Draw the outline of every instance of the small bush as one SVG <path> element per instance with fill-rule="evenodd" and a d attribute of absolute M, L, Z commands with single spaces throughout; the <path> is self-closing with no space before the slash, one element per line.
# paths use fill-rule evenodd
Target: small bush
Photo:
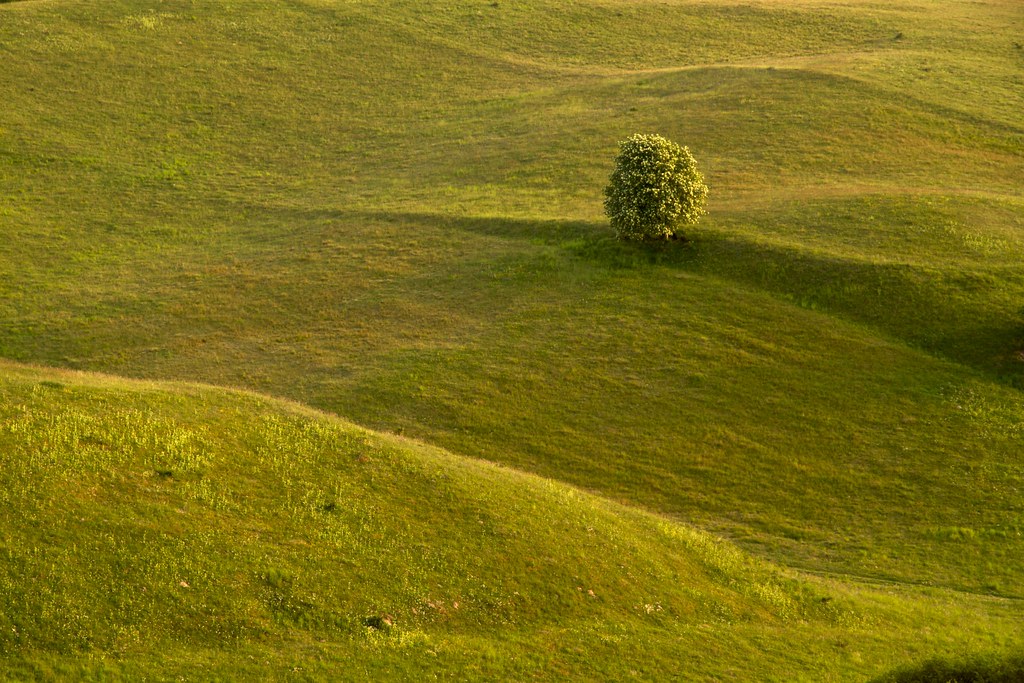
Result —
<path fill-rule="evenodd" d="M 934 659 L 915 666 L 898 669 L 874 680 L 872 683 L 1019 683 L 1024 680 L 1024 655 L 998 656 L 989 655 L 972 657 L 958 660 Z"/>
<path fill-rule="evenodd" d="M 620 239 L 644 241 L 682 237 L 676 232 L 678 225 L 695 223 L 705 212 L 708 189 L 692 155 L 689 150 L 659 135 L 636 134 L 620 143 L 620 148 L 605 196 L 604 207 L 613 228 Z"/>

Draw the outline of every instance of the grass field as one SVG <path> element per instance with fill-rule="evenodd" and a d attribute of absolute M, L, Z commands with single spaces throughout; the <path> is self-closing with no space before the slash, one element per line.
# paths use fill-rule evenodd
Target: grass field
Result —
<path fill-rule="evenodd" d="M 98 609 L 81 582 L 90 575 L 114 577 L 147 534 L 179 533 L 171 509 L 135 520 L 124 511 L 163 500 L 151 446 L 112 450 L 69 442 L 82 459 L 62 475 L 7 455 L 7 480 L 36 483 L 10 489 L 8 507 L 29 510 L 5 526 L 9 599 L 21 561 L 58 569 L 63 594 L 8 609 L 38 630 L 4 647 L 26 677 L 69 665 L 129 677 L 161 648 L 150 674 L 168 677 L 202 664 L 227 677 L 256 675 L 248 655 L 325 676 L 346 656 L 375 673 L 437 670 L 426 645 L 407 661 L 363 641 L 367 609 L 408 612 L 426 591 L 379 576 L 381 558 L 415 562 L 449 599 L 480 587 L 470 578 L 487 567 L 486 585 L 547 586 L 535 605 L 497 608 L 494 594 L 468 622 L 413 622 L 428 641 L 448 643 L 453 677 L 659 678 L 678 665 L 698 679 L 863 680 L 923 659 L 1021 652 L 1013 623 L 1024 595 L 1024 264 L 1024 9 L 1011 0 L 862 2 L 401 2 L 20 1 L 0 5 L 0 357 L 19 363 L 239 388 L 283 398 L 431 446 L 372 436 L 396 447 L 385 486 L 402 504 L 383 525 L 458 536 L 451 544 L 365 541 L 356 564 L 308 585 L 317 625 L 278 620 L 249 598 L 261 570 L 260 552 L 318 573 L 352 550 L 335 539 L 311 557 L 284 542 L 303 523 L 270 465 L 253 451 L 235 472 L 228 466 L 245 433 L 264 440 L 270 414 L 341 426 L 321 414 L 194 385 L 146 385 L 4 365 L 6 437 L 24 454 L 41 451 L 46 420 L 78 411 L 110 440 L 123 429 L 199 429 L 225 473 L 186 480 L 175 494 L 217 511 L 214 484 L 259 501 L 189 519 L 200 540 L 190 550 L 209 575 L 232 574 L 229 585 L 188 602 L 156 601 L 129 618 L 111 592 L 108 616 L 62 632 L 45 627 L 62 598 L 88 620 Z M 689 146 L 708 178 L 711 211 L 682 244 L 635 246 L 615 242 L 600 209 L 618 139 L 653 130 Z M 696 552 L 672 534 L 713 533 L 788 580 L 795 602 L 812 585 L 870 621 L 847 622 L 829 610 L 786 619 L 728 583 L 681 585 L 663 565 L 642 581 L 607 565 L 608 545 L 582 545 L 558 555 L 566 528 L 546 491 L 577 492 L 580 515 L 603 514 L 649 563 L 666 552 L 685 565 Z M 485 505 L 496 524 L 524 529 L 517 554 L 479 545 L 471 515 L 415 510 L 431 487 L 408 468 L 448 473 L 459 482 L 459 506 Z M 680 606 L 669 624 L 630 611 L 644 591 L 684 596 L 692 588 L 756 617 L 703 634 Z M 563 578 L 583 569 L 628 591 L 598 611 L 554 600 Z M 36 508 L 81 475 L 104 497 Z M 356 476 L 334 503 L 356 516 L 375 485 Z M 66 549 L 31 556 L 30 548 L 70 544 L 95 548 L 84 565 L 69 564 Z M 233 641 L 206 637 L 218 613 L 232 623 Z M 156 634 L 122 642 L 107 623 Z M 304 456 L 302 488 L 314 485 L 317 456 Z M 549 548 L 541 568 L 526 567 L 531 547 Z M 269 536 L 250 549 L 245 531 L 264 527 Z M 121 552 L 96 539 L 137 538 Z M 823 627 L 848 646 L 815 643 Z M 485 642 L 493 663 L 469 655 Z M 415 548 L 438 548 L 434 566 Z M 47 393 L 43 381 L 79 387 Z M 501 608 L 520 615 L 507 629 Z M 310 668 L 322 646 L 326 668 Z"/>
<path fill-rule="evenodd" d="M 748 680 L 821 680 L 883 670 L 916 653 L 1004 648 L 1016 642 L 1020 601 L 854 581 L 837 582 L 792 574 L 758 561 L 704 532 L 546 480 L 455 455 L 402 438 L 376 434 L 297 405 L 195 385 L 162 385 L 6 365 L 0 387 L 3 559 L 0 575 L 0 660 L 14 677 L 188 678 L 356 680 L 379 676 L 514 679 L 579 677 L 592 679 L 729 678 Z"/>

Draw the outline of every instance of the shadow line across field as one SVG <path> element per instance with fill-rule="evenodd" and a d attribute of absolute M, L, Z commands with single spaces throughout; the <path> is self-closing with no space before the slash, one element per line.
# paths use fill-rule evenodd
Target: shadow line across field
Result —
<path fill-rule="evenodd" d="M 710 226 L 693 229 L 691 239 L 649 244 L 631 244 L 616 240 L 604 222 L 589 220 L 543 220 L 482 216 L 457 216 L 422 212 L 277 209 L 282 220 L 357 222 L 425 226 L 515 242 L 604 269 L 652 270 L 668 268 L 731 282 L 747 288 L 766 291 L 798 306 L 865 325 L 909 346 L 970 367 L 1002 383 L 1020 388 L 1024 385 L 1024 364 L 1020 352 L 1024 345 L 1024 327 L 1018 302 L 1024 299 L 1024 273 L 1010 266 L 970 268 L 953 262 L 947 266 L 874 259 L 750 238 Z"/>

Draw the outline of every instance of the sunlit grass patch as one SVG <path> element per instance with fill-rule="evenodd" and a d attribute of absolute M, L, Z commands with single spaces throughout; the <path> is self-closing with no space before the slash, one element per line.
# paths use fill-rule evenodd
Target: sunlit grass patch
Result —
<path fill-rule="evenodd" d="M 466 675 L 518 676 L 524 670 L 548 678 L 599 676 L 621 670 L 651 676 L 685 656 L 687 671 L 705 677 L 727 669 L 763 675 L 763 663 L 740 654 L 755 646 L 792 668 L 831 675 L 857 670 L 864 662 L 793 661 L 785 653 L 797 645 L 827 652 L 831 644 L 818 644 L 822 631 L 891 662 L 894 643 L 909 637 L 904 621 L 917 610 L 943 621 L 942 610 L 914 595 L 880 597 L 781 570 L 711 535 L 545 479 L 459 457 L 416 442 L 369 432 L 313 411 L 253 396 L 194 386 L 137 385 L 102 377 L 50 373 L 7 366 L 0 381 L 0 452 L 4 452 L 0 533 L 0 641 L 8 671 L 90 671 L 94 662 L 107 661 L 106 675 L 118 679 L 212 666 L 232 677 L 248 669 L 236 653 L 251 652 L 273 671 L 318 670 L 334 662 L 375 670 L 398 656 L 411 675 L 433 670 L 439 658 Z M 153 470 L 153 457 L 192 451 L 201 443 L 201 470 Z M 992 606 L 974 605 L 979 632 L 1000 626 L 1003 615 Z M 710 642 L 715 658 L 692 658 L 687 653 Z M 29 457 L 50 442 L 46 458 Z"/>

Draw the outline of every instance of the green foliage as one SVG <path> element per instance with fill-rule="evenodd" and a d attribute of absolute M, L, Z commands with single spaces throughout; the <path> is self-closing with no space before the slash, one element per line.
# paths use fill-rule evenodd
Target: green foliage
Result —
<path fill-rule="evenodd" d="M 705 213 L 708 189 L 689 149 L 656 134 L 636 134 L 621 143 L 609 184 L 605 190 L 605 210 L 619 239 L 641 241 L 675 238 L 677 226 L 696 223 Z"/>

